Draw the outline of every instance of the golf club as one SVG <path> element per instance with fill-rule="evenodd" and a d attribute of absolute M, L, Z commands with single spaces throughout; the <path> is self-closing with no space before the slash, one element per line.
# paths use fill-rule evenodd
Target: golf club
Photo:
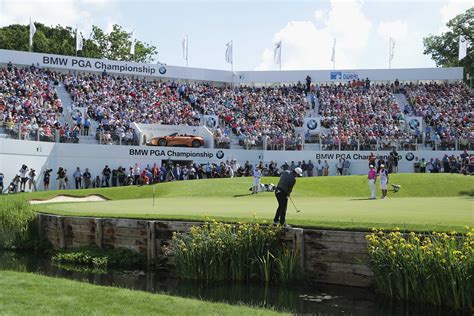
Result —
<path fill-rule="evenodd" d="M 297 213 L 298 213 L 302 211 L 298 209 L 294 203 L 291 197 L 291 195 L 289 198 L 295 209 Z"/>

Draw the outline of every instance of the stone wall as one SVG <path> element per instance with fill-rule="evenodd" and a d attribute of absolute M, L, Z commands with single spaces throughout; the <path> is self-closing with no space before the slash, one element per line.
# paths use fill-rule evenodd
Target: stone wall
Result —
<path fill-rule="evenodd" d="M 71 248 L 95 244 L 99 247 L 110 246 L 117 248 L 125 248 L 142 253 L 151 261 L 163 254 L 163 246 L 167 245 L 172 237 L 173 232 L 186 232 L 191 226 L 202 224 L 198 222 L 170 221 L 135 219 L 94 218 L 86 217 L 70 217 L 45 214 L 38 214 L 38 220 L 40 231 L 52 244 L 55 249 Z M 364 232 L 324 230 L 296 228 L 283 230 L 281 237 L 283 241 L 299 251 L 302 267 L 309 277 L 325 283 L 366 287 L 371 285 L 373 278 L 373 274 L 367 264 L 368 260 L 367 245 Z"/>

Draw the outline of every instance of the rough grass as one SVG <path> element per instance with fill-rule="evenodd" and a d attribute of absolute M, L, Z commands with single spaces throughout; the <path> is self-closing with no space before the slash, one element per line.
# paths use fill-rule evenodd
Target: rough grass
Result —
<path fill-rule="evenodd" d="M 99 286 L 73 281 L 42 276 L 33 274 L 4 271 L 0 271 L 0 315 L 120 315 L 264 315 L 273 315 L 280 314 L 274 311 L 244 306 L 236 306 L 219 303 L 213 303 L 190 299 L 110 287 Z"/>

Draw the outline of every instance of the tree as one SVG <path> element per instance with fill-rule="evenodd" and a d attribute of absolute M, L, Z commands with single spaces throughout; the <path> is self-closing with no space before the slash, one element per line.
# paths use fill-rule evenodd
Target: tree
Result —
<path fill-rule="evenodd" d="M 135 52 L 134 56 L 130 54 L 131 42 L 131 35 L 125 31 L 118 25 L 114 25 L 112 32 L 108 34 L 98 27 L 93 25 L 91 37 L 83 40 L 83 48 L 77 55 L 84 57 L 125 61 L 148 62 L 152 62 L 157 51 L 155 46 L 140 41 L 136 41 Z M 71 27 L 63 27 L 59 25 L 55 27 L 49 27 L 39 23 L 35 23 L 37 31 L 33 39 L 33 44 L 32 51 L 35 52 L 74 56 L 76 53 L 76 30 Z M 29 25 L 20 25 L 16 24 L 0 28 L 0 49 L 4 49 L 24 51 L 29 51 Z"/>
<path fill-rule="evenodd" d="M 464 13 L 458 15 L 452 19 L 446 24 L 449 30 L 441 35 L 430 35 L 422 40 L 425 47 L 424 54 L 431 55 L 431 58 L 435 61 L 437 66 L 449 67 L 460 66 L 464 67 L 464 74 L 468 73 L 472 76 L 474 76 L 474 41 L 474 8 L 470 8 Z M 467 55 L 464 59 L 458 61 L 459 38 L 460 34 L 464 36 L 470 44 Z"/>

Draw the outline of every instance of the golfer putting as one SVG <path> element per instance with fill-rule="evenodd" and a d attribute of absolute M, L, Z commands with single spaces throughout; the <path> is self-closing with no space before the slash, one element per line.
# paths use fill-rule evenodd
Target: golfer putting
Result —
<path fill-rule="evenodd" d="M 278 183 L 277 187 L 275 191 L 275 195 L 278 202 L 278 207 L 275 214 L 274 221 L 273 225 L 279 225 L 286 227 L 292 227 L 286 224 L 285 225 L 285 220 L 288 202 L 288 198 L 290 197 L 293 188 L 296 182 L 296 178 L 297 176 L 301 177 L 303 173 L 301 168 L 297 167 L 292 171 L 287 170 L 283 172 Z"/>

